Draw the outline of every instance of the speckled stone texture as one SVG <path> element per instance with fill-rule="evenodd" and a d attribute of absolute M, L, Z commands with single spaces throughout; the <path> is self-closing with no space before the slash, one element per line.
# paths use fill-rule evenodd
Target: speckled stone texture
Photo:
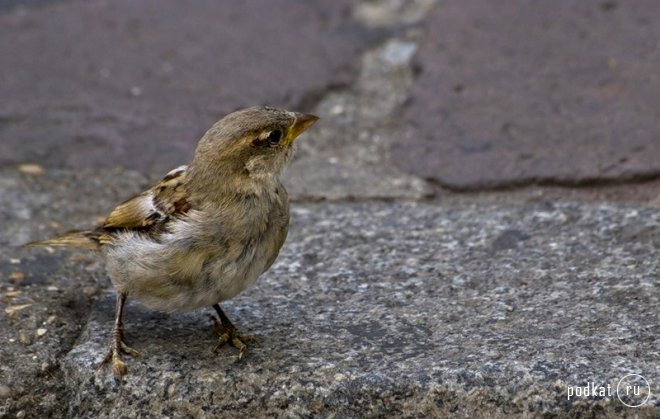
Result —
<path fill-rule="evenodd" d="M 116 416 L 137 412 L 169 415 L 277 412 L 299 416 L 334 413 L 340 416 L 472 414 L 579 413 L 592 409 L 620 415 L 626 408 L 617 401 L 592 400 L 571 404 L 566 401 L 567 385 L 585 385 L 587 381 L 614 384 L 627 373 L 638 372 L 654 383 L 654 394 L 641 413 L 651 415 L 651 406 L 659 406 L 658 338 L 658 251 L 660 236 L 658 208 L 540 202 L 519 205 L 467 202 L 438 207 L 424 204 L 297 205 L 293 215 L 293 230 L 280 260 L 255 288 L 223 306 L 239 326 L 259 339 L 240 363 L 231 347 L 213 355 L 214 340 L 207 316 L 211 311 L 181 315 L 156 315 L 131 304 L 126 314 L 127 340 L 146 357 L 130 363 L 131 373 L 123 387 L 111 382 L 106 371 L 96 374 L 92 367 L 101 355 L 112 323 L 113 297 L 106 296 L 93 308 L 93 318 L 63 364 L 68 388 L 76 395 L 69 412 L 94 411 Z"/>
<path fill-rule="evenodd" d="M 215 354 L 209 309 L 180 314 L 153 313 L 133 302 L 128 305 L 125 317 L 127 343 L 144 354 L 140 360 L 129 359 L 129 374 L 122 385 L 114 381 L 109 371 L 95 368 L 104 351 L 112 324 L 114 296 L 97 290 L 107 281 L 100 265 L 87 252 L 52 253 L 3 247 L 2 261 L 5 296 L 11 270 L 25 270 L 27 277 L 14 288 L 23 292 L 20 302 L 5 297 L 4 308 L 32 300 L 35 304 L 2 321 L 3 347 L 0 377 L 13 399 L 25 398 L 33 388 L 38 389 L 37 405 L 29 412 L 104 417 L 163 415 L 172 417 L 277 414 L 297 417 L 311 415 L 364 416 L 393 415 L 409 417 L 446 415 L 601 414 L 613 417 L 632 413 L 616 399 L 589 398 L 567 401 L 567 386 L 586 385 L 587 381 L 613 385 L 627 373 L 641 373 L 653 384 L 653 394 L 645 406 L 633 412 L 652 418 L 659 410 L 658 390 L 658 262 L 660 209 L 652 205 L 624 205 L 549 201 L 542 199 L 455 198 L 440 205 L 420 203 L 295 204 L 289 238 L 277 263 L 253 288 L 223 306 L 240 329 L 258 338 L 240 362 L 233 347 Z M 26 191 L 37 197 L 55 188 L 46 181 L 21 177 L 3 185 L 3 197 Z M 53 196 L 58 217 L 81 210 L 81 225 L 96 208 L 64 210 Z M 31 228 L 40 228 L 50 217 L 33 204 Z M 10 205 L 3 223 L 13 226 L 24 211 Z M 55 196 L 77 179 L 54 173 L 54 181 L 62 185 Z M 99 297 L 93 305 L 74 308 L 66 301 L 89 301 Z M 30 343 L 20 341 L 21 329 L 30 336 Z M 31 237 L 45 232 L 25 231 Z M 36 328 L 48 330 L 39 337 Z"/>

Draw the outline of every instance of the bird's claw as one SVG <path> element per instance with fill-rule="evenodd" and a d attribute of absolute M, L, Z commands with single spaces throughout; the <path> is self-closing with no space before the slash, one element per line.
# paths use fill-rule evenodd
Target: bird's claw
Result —
<path fill-rule="evenodd" d="M 224 345 L 229 344 L 239 350 L 238 359 L 241 360 L 247 348 L 247 343 L 253 342 L 257 339 L 249 335 L 244 335 L 240 334 L 233 324 L 223 324 L 216 318 L 212 316 L 214 328 L 218 336 L 219 342 L 213 350 L 217 353 Z"/>
<path fill-rule="evenodd" d="M 121 356 L 126 355 L 136 358 L 141 357 L 141 354 L 137 351 L 126 345 L 123 340 L 119 340 L 112 343 L 108 349 L 107 353 L 99 365 L 99 369 L 110 362 L 112 370 L 115 377 L 121 380 L 127 373 L 128 369 Z"/>

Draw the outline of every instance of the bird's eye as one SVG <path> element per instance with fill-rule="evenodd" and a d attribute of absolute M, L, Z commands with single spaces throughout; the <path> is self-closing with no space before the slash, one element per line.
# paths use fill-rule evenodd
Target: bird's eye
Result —
<path fill-rule="evenodd" d="M 278 144 L 282 137 L 282 131 L 276 129 L 276 130 L 271 131 L 267 138 L 268 142 L 271 144 Z"/>
<path fill-rule="evenodd" d="M 253 140 L 252 144 L 256 146 L 265 147 L 274 147 L 278 145 L 283 136 L 283 132 L 278 129 L 274 129 L 276 130 L 262 132 L 257 138 Z"/>

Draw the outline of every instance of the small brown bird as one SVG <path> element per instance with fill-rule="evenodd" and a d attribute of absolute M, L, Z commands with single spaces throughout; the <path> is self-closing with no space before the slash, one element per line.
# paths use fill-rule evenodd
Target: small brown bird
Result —
<path fill-rule="evenodd" d="M 109 215 L 102 226 L 88 231 L 73 231 L 49 240 L 33 242 L 28 246 L 67 246 L 99 250 L 106 258 L 107 270 L 117 292 L 115 321 L 108 351 L 101 365 L 111 362 L 114 375 L 120 378 L 128 372 L 121 355 L 140 356 L 137 352 L 123 342 L 122 310 L 127 297 L 136 298 L 149 308 L 168 311 L 180 311 L 212 306 L 221 319 L 215 322 L 220 341 L 218 347 L 228 343 L 236 347 L 241 358 L 246 348 L 245 341 L 221 309 L 218 303 L 233 297 L 248 287 L 273 264 L 288 234 L 289 216 L 288 194 L 279 179 L 282 171 L 293 156 L 296 138 L 319 119 L 315 116 L 267 107 L 251 107 L 227 115 L 211 127 L 200 140 L 191 164 L 171 171 L 158 183 L 146 191 L 118 205 Z"/>

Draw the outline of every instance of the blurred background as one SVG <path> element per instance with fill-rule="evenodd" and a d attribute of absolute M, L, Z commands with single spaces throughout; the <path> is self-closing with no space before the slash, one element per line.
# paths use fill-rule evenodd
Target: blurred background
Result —
<path fill-rule="evenodd" d="M 660 5 L 652 0 L 473 1 L 395 0 L 306 0 L 198 1 L 191 3 L 168 0 L 44 0 L 18 1 L 4 0 L 0 2 L 0 166 L 34 163 L 47 168 L 126 168 L 156 176 L 189 160 L 199 137 L 219 116 L 241 107 L 264 103 L 322 115 L 321 130 L 304 146 L 300 157 L 313 159 L 299 168 L 326 167 L 324 176 L 340 183 L 361 172 L 422 196 L 437 186 L 461 191 L 533 184 L 579 185 L 660 178 Z M 350 194 L 369 194 L 369 180 Z M 374 188 L 388 189 L 386 182 Z"/>

